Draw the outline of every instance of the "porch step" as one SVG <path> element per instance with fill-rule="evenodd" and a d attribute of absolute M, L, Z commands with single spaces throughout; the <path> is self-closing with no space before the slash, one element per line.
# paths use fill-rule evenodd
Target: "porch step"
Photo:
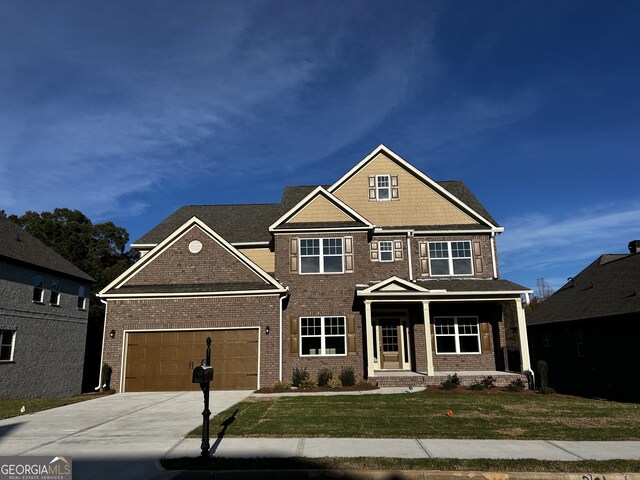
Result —
<path fill-rule="evenodd" d="M 449 378 L 447 374 L 442 375 L 428 376 L 425 374 L 415 373 L 414 375 L 404 373 L 396 375 L 390 374 L 377 374 L 369 379 L 380 387 L 418 387 L 439 386 Z M 505 387 L 515 380 L 520 379 L 527 385 L 527 379 L 526 375 L 518 373 L 502 372 L 497 372 L 497 374 L 490 375 L 495 379 L 495 387 Z M 469 386 L 475 383 L 481 382 L 487 375 L 483 372 L 478 374 L 471 372 L 466 372 L 457 374 L 462 386 Z"/>

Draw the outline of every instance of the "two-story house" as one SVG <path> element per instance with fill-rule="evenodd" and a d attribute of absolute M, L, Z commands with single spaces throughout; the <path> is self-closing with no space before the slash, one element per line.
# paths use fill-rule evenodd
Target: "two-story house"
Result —
<path fill-rule="evenodd" d="M 0 398 L 19 398 L 67 396 L 81 393 L 88 314 L 90 287 L 95 280 L 8 219 L 0 215 Z"/>
<path fill-rule="evenodd" d="M 269 387 L 279 380 L 289 381 L 295 368 L 306 368 L 313 376 L 323 367 L 337 372 L 350 365 L 358 375 L 383 385 L 435 385 L 454 372 L 469 382 L 494 374 L 503 385 L 530 367 L 521 297 L 529 289 L 498 277 L 495 236 L 504 231 L 461 181 L 435 182 L 382 144 L 330 186 L 286 187 L 280 204 L 188 206 L 181 208 L 131 246 L 141 251 L 141 260 L 98 294 L 108 303 L 103 358 L 113 367 L 112 385 L 119 385 L 121 391 L 190 389 L 190 371 L 203 355 L 206 336 L 211 336 L 215 389 Z M 521 356 L 518 373 L 509 372 L 505 335 L 507 316 L 518 329 Z"/>

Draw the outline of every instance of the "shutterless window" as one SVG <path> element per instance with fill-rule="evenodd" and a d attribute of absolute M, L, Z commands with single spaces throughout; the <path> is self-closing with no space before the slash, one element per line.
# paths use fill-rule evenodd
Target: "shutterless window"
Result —
<path fill-rule="evenodd" d="M 43 303 L 44 299 L 44 281 L 42 275 L 36 274 L 34 277 L 33 302 Z"/>
<path fill-rule="evenodd" d="M 434 322 L 436 341 L 436 353 L 471 354 L 476 353 L 480 353 L 480 341 L 478 319 L 475 317 L 436 317 Z"/>
<path fill-rule="evenodd" d="M 53 279 L 52 282 L 51 286 L 50 303 L 52 305 L 59 305 L 60 303 L 60 281 L 57 279 Z"/>
<path fill-rule="evenodd" d="M 15 336 L 15 331 L 9 330 L 0 330 L 0 361 L 13 361 L 14 340 Z"/>
<path fill-rule="evenodd" d="M 343 273 L 343 247 L 342 238 L 324 238 L 322 239 L 300 239 L 300 273 Z"/>
<path fill-rule="evenodd" d="M 391 196 L 390 191 L 390 175 L 376 175 L 376 191 L 378 200 L 390 200 Z"/>
<path fill-rule="evenodd" d="M 300 335 L 301 347 L 300 351 L 302 356 L 321 356 L 346 355 L 346 334 L 345 317 L 302 317 L 300 320 Z"/>
<path fill-rule="evenodd" d="M 393 241 L 379 241 L 379 249 L 380 261 L 393 261 Z"/>
<path fill-rule="evenodd" d="M 77 308 L 81 310 L 85 310 L 86 308 L 86 304 L 87 290 L 85 286 L 81 285 L 78 288 Z"/>
<path fill-rule="evenodd" d="M 431 276 L 464 275 L 472 275 L 471 241 L 452 241 L 450 242 L 429 242 L 429 255 L 431 271 Z"/>

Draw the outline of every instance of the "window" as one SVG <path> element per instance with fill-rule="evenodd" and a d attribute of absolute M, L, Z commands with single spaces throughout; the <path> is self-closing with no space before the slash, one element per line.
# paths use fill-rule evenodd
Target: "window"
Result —
<path fill-rule="evenodd" d="M 343 249 L 342 238 L 325 238 L 323 239 L 300 239 L 300 273 L 343 273 Z"/>
<path fill-rule="evenodd" d="M 53 305 L 60 305 L 60 281 L 57 279 L 53 279 L 52 282 L 51 287 L 50 304 Z"/>
<path fill-rule="evenodd" d="M 384 262 L 387 261 L 393 261 L 393 241 L 380 241 L 379 244 L 380 257 L 380 261 Z"/>
<path fill-rule="evenodd" d="M 583 334 L 582 330 L 576 330 L 576 342 L 577 356 L 580 357 L 585 357 L 585 353 L 584 344 Z"/>
<path fill-rule="evenodd" d="M 0 361 L 4 361 L 8 362 L 13 360 L 14 341 L 15 335 L 15 331 L 9 330 L 0 330 Z"/>
<path fill-rule="evenodd" d="M 345 317 L 302 317 L 300 320 L 301 356 L 319 356 L 346 355 L 346 334 Z"/>
<path fill-rule="evenodd" d="M 377 200 L 388 200 L 391 198 L 390 191 L 390 175 L 376 175 L 376 194 Z"/>
<path fill-rule="evenodd" d="M 34 279 L 33 302 L 42 303 L 44 302 L 44 281 L 42 275 L 36 274 Z"/>
<path fill-rule="evenodd" d="M 86 308 L 86 304 L 87 290 L 85 286 L 81 285 L 78 287 L 78 291 L 77 308 L 80 310 L 85 310 Z"/>
<path fill-rule="evenodd" d="M 471 241 L 453 241 L 449 242 L 429 242 L 430 271 L 432 276 L 461 275 L 472 275 L 471 245 Z"/>
<path fill-rule="evenodd" d="M 434 320 L 436 343 L 436 353 L 473 354 L 480 353 L 480 340 L 478 320 L 477 317 L 436 317 Z"/>

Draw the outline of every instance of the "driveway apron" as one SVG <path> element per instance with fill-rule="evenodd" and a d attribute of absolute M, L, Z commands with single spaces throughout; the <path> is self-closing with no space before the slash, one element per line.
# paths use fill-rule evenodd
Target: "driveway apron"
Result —
<path fill-rule="evenodd" d="M 202 392 L 162 392 L 158 393 L 126 393 L 113 395 L 0 421 L 0 455 L 55 456 L 64 456 L 73 458 L 73 480 L 92 479 L 147 479 L 162 478 L 166 473 L 160 469 L 157 460 L 171 451 L 184 437 L 188 432 L 202 423 L 203 397 Z M 211 393 L 210 408 L 213 416 L 249 396 L 252 391 L 219 391 Z M 199 449 L 192 454 L 198 455 Z"/>

